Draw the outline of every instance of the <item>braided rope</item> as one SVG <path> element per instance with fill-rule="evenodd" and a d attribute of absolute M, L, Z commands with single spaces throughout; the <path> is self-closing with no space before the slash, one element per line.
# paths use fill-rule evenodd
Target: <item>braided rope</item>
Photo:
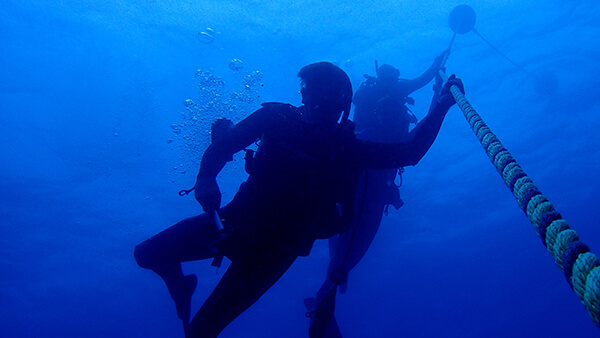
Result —
<path fill-rule="evenodd" d="M 530 178 L 525 173 L 509 152 L 482 119 L 464 96 L 457 86 L 451 86 L 450 90 L 475 134 L 484 148 L 491 161 L 507 186 L 512 192 L 520 208 L 524 211 L 534 227 L 538 235 L 567 279 L 572 288 L 584 305 L 596 326 L 600 327 L 600 259 L 592 253 L 587 245 L 580 241 L 577 232 L 571 229 L 567 221 L 557 212 L 552 204 L 540 191 Z"/>

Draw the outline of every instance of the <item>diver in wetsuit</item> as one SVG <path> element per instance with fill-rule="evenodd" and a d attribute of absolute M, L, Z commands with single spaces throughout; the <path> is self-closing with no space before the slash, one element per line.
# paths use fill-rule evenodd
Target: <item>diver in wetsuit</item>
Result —
<path fill-rule="evenodd" d="M 357 265 L 369 248 L 379 228 L 383 213 L 387 213 L 387 208 L 391 205 L 398 209 L 403 205 L 395 179 L 397 175 L 401 175 L 403 169 L 396 168 L 392 169 L 367 169 L 362 171 L 356 189 L 355 217 L 347 232 L 332 237 L 329 241 L 330 260 L 325 281 L 314 297 L 305 299 L 305 307 L 313 317 L 311 326 L 314 332 L 318 324 L 314 325 L 314 319 L 322 313 L 332 320 L 325 328 L 319 328 L 319 331 L 325 330 L 325 337 L 341 337 L 337 323 L 331 314 L 321 309 L 321 305 L 331 308 L 330 302 L 335 302 L 335 296 L 331 294 L 335 286 L 330 277 L 336 269 L 341 269 L 347 274 Z M 356 124 L 356 134 L 359 139 L 380 142 L 406 142 L 411 136 L 409 125 L 417 123 L 417 119 L 405 104 L 415 104 L 409 95 L 429 83 L 435 77 L 434 93 L 430 109 L 433 109 L 440 94 L 442 80 L 437 74 L 443 61 L 447 56 L 447 50 L 440 54 L 425 72 L 415 79 L 400 79 L 398 69 L 388 64 L 384 64 L 376 68 L 377 77 L 365 76 L 366 80 L 355 93 L 353 100 L 355 107 L 353 120 Z M 347 279 L 340 286 L 340 292 L 345 292 Z M 323 304 L 324 299 L 328 300 Z"/>
<path fill-rule="evenodd" d="M 316 238 L 327 238 L 346 230 L 353 215 L 354 188 L 361 169 L 368 168 L 384 169 L 417 164 L 435 139 L 447 111 L 455 102 L 448 92 L 440 98 L 432 112 L 418 125 L 410 141 L 399 143 L 375 143 L 356 139 L 352 122 L 347 119 L 351 104 L 352 88 L 349 77 L 338 67 L 326 61 L 304 66 L 299 73 L 303 106 L 299 107 L 281 103 L 267 103 L 214 140 L 203 155 L 195 187 L 195 197 L 206 213 L 183 220 L 135 247 L 134 257 L 139 265 L 156 273 L 163 279 L 176 306 L 178 317 L 183 320 L 186 337 L 215 337 L 232 321 L 253 304 L 279 279 L 298 257 L 308 255 Z M 190 321 L 190 303 L 197 281 L 195 275 L 184 276 L 181 266 L 182 262 L 219 257 L 223 255 L 231 259 L 231 264 L 209 297 Z M 259 147 L 247 167 L 249 176 L 229 204 L 220 207 L 221 195 L 216 180 L 217 175 L 233 155 L 258 140 Z M 460 84 L 460 80 L 452 80 L 453 84 Z M 222 224 L 223 230 L 218 230 L 217 224 Z"/>

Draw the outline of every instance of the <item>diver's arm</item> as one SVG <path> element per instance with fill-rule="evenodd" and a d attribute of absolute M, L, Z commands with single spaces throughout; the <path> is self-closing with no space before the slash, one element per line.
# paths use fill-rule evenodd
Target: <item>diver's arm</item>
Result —
<path fill-rule="evenodd" d="M 435 77 L 435 82 L 433 86 L 433 90 L 434 92 L 429 109 L 428 114 L 432 111 L 440 97 L 443 86 L 443 81 L 441 77 L 438 72 Z M 445 68 L 441 69 L 441 70 L 445 71 Z"/>
<path fill-rule="evenodd" d="M 447 52 L 449 51 L 445 51 L 435 58 L 431 66 L 422 74 L 418 77 L 411 80 L 400 79 L 397 85 L 399 91 L 407 95 L 421 88 L 429 83 L 436 75 Z"/>
<path fill-rule="evenodd" d="M 443 121 L 449 109 L 454 102 L 449 105 L 445 105 L 440 102 L 440 100 L 436 100 L 432 105 L 428 114 L 413 128 L 409 134 L 409 148 L 408 165 L 415 165 L 423 158 L 434 142 L 440 130 Z"/>
<path fill-rule="evenodd" d="M 418 163 L 433 143 L 439 131 L 447 110 L 437 105 L 428 115 L 419 122 L 411 132 L 409 141 L 404 143 L 388 143 L 372 142 L 359 140 L 358 150 L 359 166 L 365 169 L 382 169 L 395 168 L 414 165 Z"/>
<path fill-rule="evenodd" d="M 273 118 L 271 109 L 261 108 L 234 126 L 223 136 L 209 145 L 202 158 L 200 169 L 198 174 L 198 178 L 214 178 L 222 169 L 226 162 L 230 161 L 232 155 L 247 147 L 258 139 L 266 128 L 272 123 Z"/>
<path fill-rule="evenodd" d="M 445 116 L 451 106 L 455 104 L 455 100 L 449 90 L 452 85 L 457 85 L 464 94 L 463 86 L 461 81 L 451 76 L 441 92 L 439 99 L 435 101 L 427 116 L 420 121 L 411 132 L 409 141 L 405 143 L 379 143 L 359 141 L 358 149 L 360 166 L 364 168 L 378 169 L 393 168 L 412 165 L 416 165 L 424 156 L 435 140 L 438 134 Z"/>
<path fill-rule="evenodd" d="M 216 182 L 216 177 L 223 168 L 227 162 L 231 160 L 232 155 L 242 150 L 257 140 L 262 134 L 265 129 L 269 127 L 273 120 L 271 109 L 261 108 L 234 126 L 223 136 L 211 143 L 203 155 L 195 187 L 195 196 L 197 201 L 202 205 L 204 210 L 208 212 L 219 208 L 221 196 L 220 191 Z"/>

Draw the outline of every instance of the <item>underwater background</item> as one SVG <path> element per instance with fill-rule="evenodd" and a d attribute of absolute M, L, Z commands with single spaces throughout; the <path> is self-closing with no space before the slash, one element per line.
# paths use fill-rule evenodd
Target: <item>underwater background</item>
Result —
<path fill-rule="evenodd" d="M 199 156 L 209 143 L 209 123 L 222 115 L 238 121 L 268 100 L 300 104 L 298 69 L 309 63 L 328 59 L 346 70 L 356 90 L 366 74 L 375 75 L 374 60 L 396 66 L 405 78 L 418 77 L 450 43 L 453 33 L 448 24 L 448 13 L 462 1 L 223 0 L 219 1 L 3 0 L 0 4 L 0 327 L 2 337 L 183 337 L 183 330 L 165 286 L 156 275 L 135 265 L 133 246 L 180 220 L 202 212 L 192 196 L 178 197 L 178 191 L 194 185 Z M 337 297 L 336 317 L 344 337 L 600 337 L 599 331 L 490 162 L 457 106 L 451 109 L 434 145 L 418 166 L 406 168 L 401 194 L 405 204 L 399 211 L 390 209 L 368 254 L 351 273 L 346 294 Z M 598 96 L 600 85 L 600 4 L 595 0 L 473 1 L 465 2 L 477 12 L 476 31 L 535 77 L 508 62 L 473 32 L 456 36 L 446 68 L 463 80 L 468 99 L 541 190 L 595 254 L 600 253 L 600 107 Z M 313 295 L 323 281 L 328 258 L 327 241 L 319 240 L 308 258 L 299 258 L 279 282 L 223 332 L 221 337 L 307 337 L 308 324 L 302 299 Z M 218 270 L 205 261 L 184 264 L 184 271 L 200 276 L 192 306 L 194 312 L 217 283 L 227 264 Z M 242 158 L 237 157 L 218 177 L 226 203 L 244 178 Z M 410 109 L 420 118 L 425 115 L 432 93 L 430 84 L 414 94 L 416 105 Z"/>

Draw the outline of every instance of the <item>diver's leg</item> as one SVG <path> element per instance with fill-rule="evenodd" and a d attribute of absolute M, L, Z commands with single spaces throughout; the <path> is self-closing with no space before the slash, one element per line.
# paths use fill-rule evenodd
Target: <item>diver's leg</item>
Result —
<path fill-rule="evenodd" d="M 330 261 L 328 266 L 326 279 L 314 298 L 305 299 L 305 307 L 316 315 L 330 296 L 334 294 L 330 302 L 335 303 L 335 286 L 331 279 L 331 274 L 337 269 L 343 268 L 343 271 L 347 274 L 354 268 L 366 253 L 379 229 L 386 201 L 381 197 L 382 186 L 387 180 L 386 173 L 382 171 L 373 171 L 369 170 L 361 173 L 358 181 L 354 208 L 355 218 L 346 232 L 329 239 Z M 324 331 L 323 338 L 336 338 L 342 336 L 332 311 L 330 318 L 322 329 Z M 339 288 L 341 293 L 345 292 L 346 281 Z M 311 328 L 313 327 L 312 316 L 311 318 Z"/>
<path fill-rule="evenodd" d="M 215 226 L 206 213 L 186 219 L 168 228 L 147 240 L 136 246 L 134 254 L 137 262 L 143 268 L 154 270 L 160 269 L 166 265 L 178 264 L 182 262 L 205 259 L 214 256 L 214 252 L 209 249 L 209 245 L 213 243 L 218 239 L 219 234 Z"/>
<path fill-rule="evenodd" d="M 341 332 L 338 325 L 336 320 L 333 316 L 330 322 L 326 328 L 324 333 L 323 338 L 342 338 Z"/>
<path fill-rule="evenodd" d="M 134 256 L 139 266 L 153 271 L 163 279 L 171 296 L 176 304 L 178 317 L 182 319 L 185 325 L 189 321 L 191 296 L 195 289 L 197 280 L 194 275 L 184 276 L 181 266 L 181 262 L 205 259 L 214 256 L 214 252 L 210 250 L 210 245 L 216 241 L 219 235 L 216 228 L 205 213 L 182 221 L 165 230 L 136 246 Z"/>
<path fill-rule="evenodd" d="M 329 292 L 334 286 L 330 278 L 331 275 L 335 270 L 343 267 L 344 271 L 348 274 L 358 263 L 366 253 L 372 242 L 379 228 L 382 216 L 384 205 L 382 204 L 378 205 L 367 203 L 363 209 L 363 213 L 361 219 L 353 223 L 347 232 L 333 237 L 329 239 L 330 257 L 330 261 L 328 265 L 326 279 L 313 299 L 305 299 L 305 305 L 309 311 L 311 306 L 316 308 L 320 302 Z"/>
<path fill-rule="evenodd" d="M 380 226 L 385 205 L 388 201 L 385 193 L 388 189 L 390 170 L 364 170 L 361 175 L 357 184 L 357 192 L 354 206 L 355 218 L 349 230 L 339 236 L 335 242 L 335 246 L 328 269 L 328 274 L 330 274 L 335 270 L 341 268 L 348 274 L 358 263 L 366 253 L 373 241 Z M 344 293 L 346 284 L 340 288 L 340 292 Z M 395 175 L 394 169 L 391 176 Z"/>
<path fill-rule="evenodd" d="M 373 241 L 380 226 L 384 205 L 375 201 L 366 201 L 359 219 L 357 219 L 349 231 L 339 235 L 335 242 L 335 246 L 328 269 L 328 276 L 336 269 L 343 268 L 347 274 L 354 268 L 366 253 Z"/>
<path fill-rule="evenodd" d="M 187 338 L 208 337 L 215 337 L 231 322 L 260 298 L 271 286 L 275 284 L 295 260 L 297 256 L 277 254 L 267 260 L 262 259 L 258 262 L 249 259 L 245 262 L 232 262 L 219 283 L 194 317 L 190 323 L 186 334 Z"/>
<path fill-rule="evenodd" d="M 348 231 L 330 240 L 331 259 L 328 267 L 327 278 L 316 295 L 312 300 L 314 308 L 308 311 L 316 311 L 321 310 L 328 299 L 333 292 L 333 298 L 330 302 L 335 303 L 335 293 L 331 290 L 335 287 L 330 277 L 333 271 L 342 267 L 347 274 L 354 268 L 366 253 L 374 238 L 378 230 L 381 221 L 384 205 L 373 203 L 367 201 L 363 207 L 361 218 L 356 220 Z M 327 321 L 325 326 L 321 328 L 323 334 L 318 336 L 325 338 L 337 338 L 342 336 L 332 311 L 328 316 L 329 320 Z M 342 294 L 345 288 L 346 282 L 338 288 Z M 308 307 L 311 303 L 311 299 L 307 299 L 304 304 Z"/>
<path fill-rule="evenodd" d="M 331 274 L 335 269 L 343 268 L 347 274 L 355 267 L 365 254 L 370 246 L 379 228 L 381 222 L 385 201 L 381 196 L 382 186 L 386 184 L 387 178 L 387 174 L 382 170 L 369 170 L 362 172 L 357 183 L 356 195 L 354 207 L 355 217 L 347 231 L 339 235 L 329 239 L 329 243 L 330 261 L 328 266 L 326 279 L 312 301 L 317 307 L 320 302 L 334 286 L 330 279 Z M 304 304 L 308 306 L 311 300 L 307 299 Z"/>

